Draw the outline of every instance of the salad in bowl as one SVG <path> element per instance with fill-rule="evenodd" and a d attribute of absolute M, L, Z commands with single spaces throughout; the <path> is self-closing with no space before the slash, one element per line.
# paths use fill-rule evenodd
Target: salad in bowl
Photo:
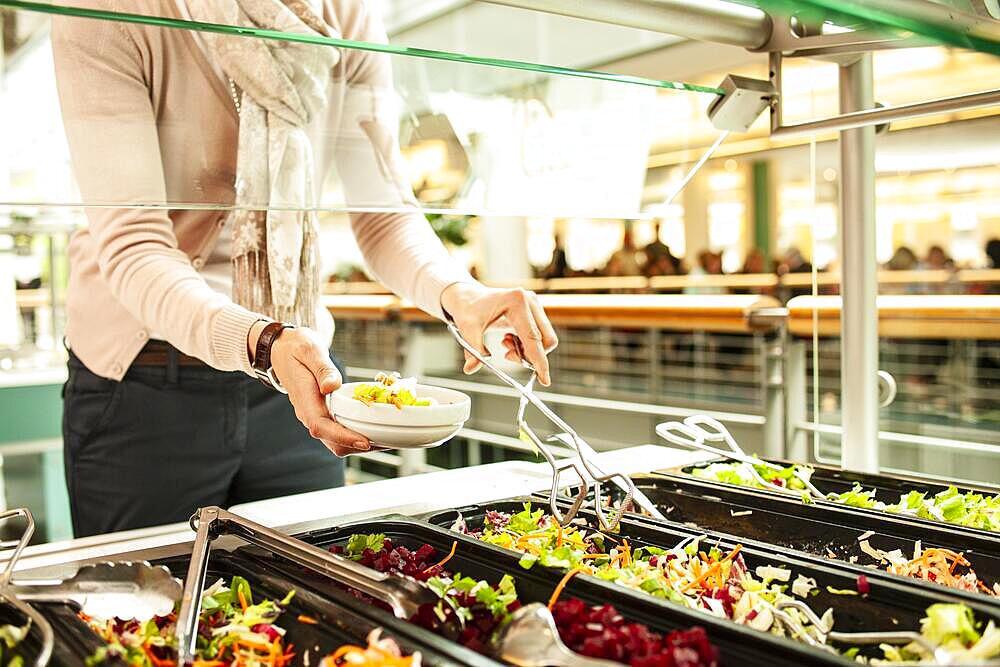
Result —
<path fill-rule="evenodd" d="M 470 416 L 471 402 L 468 396 L 455 390 L 418 383 L 417 378 L 402 378 L 398 373 L 378 373 L 372 381 L 347 383 L 328 396 L 328 405 L 333 416 L 345 426 L 367 437 L 375 446 L 395 449 L 432 447 L 442 444 L 458 433 Z"/>

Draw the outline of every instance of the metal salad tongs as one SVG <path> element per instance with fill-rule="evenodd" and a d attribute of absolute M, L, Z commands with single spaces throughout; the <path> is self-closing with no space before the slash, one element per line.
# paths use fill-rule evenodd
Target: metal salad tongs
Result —
<path fill-rule="evenodd" d="M 35 525 L 32 515 L 26 508 L 17 508 L 0 513 L 0 524 L 14 517 L 22 517 L 26 520 L 24 530 L 18 539 L 0 542 L 0 548 L 4 549 L 13 548 L 13 552 L 6 561 L 0 574 L 0 599 L 22 613 L 29 621 L 29 627 L 37 627 L 41 635 L 42 645 L 34 664 L 38 667 L 44 667 L 49 663 L 54 646 L 54 635 L 52 627 L 45 617 L 28 604 L 19 599 L 12 589 L 11 580 L 18 560 L 33 536 Z"/>
<path fill-rule="evenodd" d="M 191 517 L 190 524 L 196 535 L 177 624 L 178 666 L 191 666 L 195 660 L 202 595 L 206 581 L 211 541 L 222 534 L 231 534 L 368 595 L 389 605 L 396 618 L 409 621 L 424 604 L 438 604 L 440 597 L 419 581 L 408 577 L 377 572 L 353 561 L 261 525 L 217 507 L 202 508 Z M 518 667 L 613 667 L 620 664 L 612 661 L 590 658 L 571 652 L 561 640 L 549 610 L 539 602 L 520 607 L 494 639 L 492 649 L 497 656 Z"/>
<path fill-rule="evenodd" d="M 658 424 L 655 428 L 657 435 L 678 446 L 701 450 L 725 458 L 741 462 L 742 468 L 750 477 L 764 488 L 800 497 L 803 493 L 774 485 L 766 481 L 757 470 L 756 465 L 775 470 L 784 470 L 783 466 L 772 463 L 746 453 L 739 445 L 726 427 L 719 421 L 707 415 L 692 415 L 681 421 L 672 421 Z M 809 494 L 816 499 L 825 499 L 826 495 L 812 484 L 808 476 L 795 466 L 793 475 L 803 483 Z M 727 445 L 726 449 L 713 446 L 708 443 L 721 443 Z"/>
<path fill-rule="evenodd" d="M 614 531 L 632 500 L 655 518 L 666 519 L 651 500 L 637 488 L 629 477 L 621 473 L 607 474 L 593 462 L 597 452 L 534 393 L 535 369 L 525 358 L 519 339 L 515 338 L 522 366 L 532 371 L 532 377 L 523 385 L 493 363 L 463 337 L 455 324 L 450 321 L 446 323 L 450 332 L 462 348 L 505 383 L 517 391 L 520 397 L 516 420 L 520 436 L 528 439 L 546 460 L 553 472 L 552 485 L 549 501 L 551 514 L 562 526 L 568 525 L 575 517 L 590 492 L 594 492 L 596 513 L 602 530 Z M 575 456 L 563 461 L 558 461 L 546 441 L 542 440 L 528 424 L 525 413 L 529 403 L 561 431 L 549 438 L 547 442 L 557 442 L 569 448 Z M 562 475 L 570 470 L 579 478 L 581 487 L 567 512 L 561 512 L 558 502 L 558 494 L 562 484 Z M 602 484 L 612 482 L 627 494 L 618 508 L 606 514 L 602 496 Z"/>
<path fill-rule="evenodd" d="M 378 572 L 348 559 L 266 527 L 215 506 L 199 509 L 190 519 L 191 528 L 197 532 L 194 543 L 177 622 L 178 665 L 188 665 L 194 662 L 203 593 L 205 587 L 212 539 L 224 534 L 233 535 L 370 596 L 389 605 L 396 618 L 407 619 L 416 614 L 421 605 L 438 602 L 439 596 L 413 579 Z"/>
<path fill-rule="evenodd" d="M 838 632 L 816 615 L 808 605 L 799 600 L 788 600 L 777 603 L 773 612 L 776 619 L 782 623 L 791 636 L 799 636 L 807 643 L 818 648 L 835 652 L 837 651 L 826 642 L 830 641 L 855 646 L 887 644 L 897 646 L 915 643 L 922 647 L 932 657 L 935 665 L 953 665 L 957 664 L 951 653 L 943 647 L 936 645 L 918 632 L 905 630 L 884 632 Z M 794 609 L 807 619 L 816 632 L 816 636 L 804 630 L 797 620 L 786 612 L 790 609 Z M 1000 667 L 1000 660 L 993 659 L 972 663 L 980 667 Z M 877 661 L 879 667 L 894 667 L 915 664 L 889 661 Z"/>
<path fill-rule="evenodd" d="M 35 662 L 39 667 L 48 663 L 52 655 L 54 637 L 51 624 L 27 602 L 73 602 L 79 605 L 82 612 L 95 618 L 133 618 L 144 620 L 169 614 L 181 595 L 181 583 L 164 567 L 155 567 L 145 562 L 107 562 L 83 565 L 79 567 L 74 575 L 66 579 L 12 580 L 17 561 L 33 535 L 35 525 L 31 512 L 24 507 L 0 513 L 0 522 L 16 517 L 24 517 L 25 523 L 24 530 L 18 539 L 0 543 L 0 548 L 14 547 L 0 574 L 0 597 L 25 615 L 30 621 L 29 628 L 36 625 L 41 635 L 42 645 Z"/>

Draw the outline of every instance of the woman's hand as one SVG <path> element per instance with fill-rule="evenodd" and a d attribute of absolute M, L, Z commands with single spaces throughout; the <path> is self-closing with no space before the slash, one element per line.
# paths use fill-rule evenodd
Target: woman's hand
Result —
<path fill-rule="evenodd" d="M 367 438 L 342 426 L 330 413 L 324 397 L 339 388 L 343 381 L 340 373 L 331 361 L 328 350 L 317 340 L 314 332 L 306 328 L 284 329 L 273 343 L 271 350 L 271 362 L 275 375 L 287 392 L 298 419 L 308 430 L 311 436 L 319 440 L 335 455 L 340 456 L 371 450 L 371 445 Z M 248 340 L 249 349 L 254 350 L 261 331 L 266 323 L 258 322 L 251 330 Z"/>
<path fill-rule="evenodd" d="M 548 387 L 551 383 L 547 354 L 558 345 L 558 340 L 552 326 L 533 292 L 517 289 L 501 289 L 489 288 L 477 283 L 455 283 L 444 290 L 441 297 L 441 305 L 445 312 L 451 316 L 463 337 L 485 355 L 489 354 L 483 342 L 485 330 L 495 325 L 514 329 L 514 334 L 507 334 L 502 341 L 507 351 L 504 358 L 514 362 L 521 361 L 515 336 L 520 339 L 526 360 L 535 368 L 540 382 Z M 470 374 L 476 371 L 481 364 L 466 351 L 465 373 Z"/>

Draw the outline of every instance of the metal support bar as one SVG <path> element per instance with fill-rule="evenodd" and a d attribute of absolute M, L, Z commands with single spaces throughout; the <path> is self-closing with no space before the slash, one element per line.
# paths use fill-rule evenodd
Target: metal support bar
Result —
<path fill-rule="evenodd" d="M 492 3 L 534 10 L 617 25 L 660 32 L 695 40 L 725 44 L 751 49 L 762 47 L 770 38 L 772 26 L 770 17 L 760 9 L 723 0 L 485 0 Z"/>
<path fill-rule="evenodd" d="M 902 105 L 846 112 L 839 115 L 786 126 L 780 125 L 780 97 L 777 103 L 778 113 L 772 112 L 771 138 L 784 138 L 826 131 L 842 131 L 907 119 L 950 112 L 963 111 L 1000 105 L 1000 89 L 986 91 Z M 775 54 L 772 54 L 772 64 L 775 60 Z"/>
<path fill-rule="evenodd" d="M 762 364 L 761 373 L 761 385 L 764 413 L 766 417 L 763 448 L 764 456 L 768 458 L 786 458 L 785 427 L 784 406 L 785 408 L 784 383 L 784 359 L 786 336 L 780 333 L 762 336 L 760 341 Z"/>
<path fill-rule="evenodd" d="M 843 432 L 842 447 L 842 468 L 877 474 L 879 466 L 878 437 L 878 337 L 876 236 L 875 231 L 875 129 L 871 126 L 843 131 L 840 136 L 841 198 L 841 225 L 840 236 L 842 271 L 841 395 Z M 872 54 L 865 54 L 850 64 L 842 65 L 839 72 L 840 112 L 849 113 L 874 107 Z"/>

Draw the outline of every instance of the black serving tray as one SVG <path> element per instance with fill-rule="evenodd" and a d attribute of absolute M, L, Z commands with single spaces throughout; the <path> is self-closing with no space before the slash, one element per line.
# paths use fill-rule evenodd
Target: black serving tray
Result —
<path fill-rule="evenodd" d="M 33 607 L 48 620 L 52 627 L 55 640 L 50 665 L 54 667 L 79 667 L 104 643 L 78 617 L 78 607 L 72 604 L 56 603 L 32 603 Z M 33 626 L 27 636 L 13 652 L 23 658 L 25 665 L 33 665 L 41 650 L 41 635 L 37 627 Z M 7 605 L 0 605 L 0 624 L 23 625 L 24 619 L 20 612 Z M 108 665 L 125 665 L 120 661 L 109 662 Z M 5 648 L 5 656 L 9 655 Z"/>
<path fill-rule="evenodd" d="M 873 559 L 860 550 L 858 536 L 870 531 L 875 533 L 867 538 L 872 547 L 886 551 L 899 549 L 905 554 L 913 554 L 917 540 L 925 547 L 937 547 L 965 553 L 979 577 L 990 585 L 1000 581 L 1000 540 L 995 533 L 967 529 L 943 522 L 913 521 L 904 516 L 885 512 L 862 512 L 836 503 L 806 504 L 795 498 L 767 493 L 758 493 L 753 489 L 682 476 L 652 474 L 634 476 L 635 483 L 672 522 L 694 525 L 700 528 L 776 545 L 820 556 L 832 556 L 845 562 L 854 557 L 859 565 L 871 564 Z M 661 523 L 649 517 L 641 517 L 644 522 Z M 925 581 L 924 585 L 937 589 L 941 587 Z M 980 596 L 999 603 L 999 599 Z"/>
<path fill-rule="evenodd" d="M 644 624 L 661 633 L 696 626 L 705 628 L 711 640 L 719 648 L 723 665 L 749 667 L 783 665 L 849 665 L 854 663 L 825 651 L 789 639 L 781 638 L 686 608 L 591 577 L 578 576 L 569 581 L 562 595 L 576 597 L 591 605 L 613 604 L 627 619 Z M 454 541 L 459 543 L 455 554 L 448 564 L 448 570 L 496 583 L 506 573 L 515 578 L 520 600 L 525 603 L 546 602 L 564 573 L 539 566 L 526 571 L 518 565 L 519 555 L 429 523 L 403 517 L 388 518 L 316 531 L 296 536 L 321 548 L 344 544 L 350 535 L 357 533 L 382 533 L 396 543 L 413 549 L 426 542 L 443 554 L 449 552 Z M 256 548 L 249 548 L 246 554 L 259 559 L 267 569 L 280 572 L 299 581 L 304 586 L 325 595 L 338 587 L 328 579 Z M 384 619 L 389 613 L 372 606 L 372 614 Z"/>
<path fill-rule="evenodd" d="M 810 481 L 824 494 L 847 492 L 857 483 L 867 490 L 874 489 L 876 499 L 891 504 L 897 502 L 900 496 L 911 491 L 926 492 L 931 496 L 947 489 L 950 485 L 940 481 L 911 476 L 854 472 L 831 466 L 810 464 L 814 471 Z M 813 503 L 819 507 L 831 506 L 844 507 L 855 513 L 880 517 L 891 516 L 936 529 L 942 526 L 947 526 L 963 533 L 994 540 L 1000 548 L 1000 532 L 990 531 L 875 509 L 852 507 L 826 500 L 817 500 Z M 695 464 L 655 471 L 655 474 L 692 480 L 691 470 L 715 463 L 728 461 L 728 459 L 719 458 Z M 771 496 L 788 497 L 779 490 L 762 489 L 740 486 L 706 479 L 696 479 L 718 487 L 748 489 L 752 492 Z M 984 485 L 955 485 L 960 492 L 972 492 L 987 495 L 1000 495 L 1000 486 Z M 779 459 L 768 459 L 773 463 L 786 466 L 797 463 Z"/>
<path fill-rule="evenodd" d="M 845 632 L 890 631 L 904 629 L 918 630 L 926 608 L 935 603 L 962 603 L 972 608 L 979 619 L 1000 621 L 1000 602 L 987 596 L 968 593 L 891 574 L 883 571 L 810 555 L 758 541 L 672 523 L 645 519 L 630 515 L 620 523 L 618 535 L 629 539 L 630 545 L 669 548 L 692 536 L 707 535 L 706 544 L 718 544 L 724 552 L 742 543 L 744 559 L 751 570 L 760 565 L 778 565 L 792 570 L 792 581 L 799 574 L 816 579 L 820 592 L 806 601 L 819 615 L 827 608 L 834 608 L 837 631 Z M 536 498 L 518 498 L 442 512 L 426 517 L 429 522 L 442 526 L 451 526 L 460 511 L 470 529 L 475 530 L 482 526 L 486 511 L 493 510 L 510 513 L 520 511 L 526 502 L 547 510 L 548 500 Z M 870 585 L 870 593 L 864 596 L 841 595 L 828 592 L 827 586 L 840 590 L 857 590 L 857 577 L 865 575 Z M 582 510 L 577 516 L 586 521 L 592 529 L 597 526 L 596 515 Z"/>
<path fill-rule="evenodd" d="M 858 536 L 872 531 L 868 541 L 873 547 L 886 551 L 899 549 L 905 554 L 912 554 L 918 541 L 925 547 L 937 547 L 965 553 L 980 579 L 990 585 L 1000 580 L 1000 534 L 981 530 L 973 530 L 941 522 L 914 520 L 906 516 L 888 512 L 864 511 L 835 503 L 804 503 L 794 497 L 684 476 L 655 474 L 634 476 L 637 485 L 666 515 L 670 523 L 680 523 L 776 545 L 816 555 L 830 557 L 863 565 L 872 564 L 873 559 L 860 550 Z M 660 523 L 653 518 L 642 517 L 644 521 Z M 927 586 L 941 588 L 926 581 Z"/>
<path fill-rule="evenodd" d="M 451 645 L 432 635 L 424 639 L 412 632 L 413 627 L 392 617 L 373 619 L 364 603 L 340 590 L 325 591 L 321 594 L 298 585 L 296 581 L 277 572 L 261 567 L 260 561 L 238 554 L 213 551 L 206 580 L 208 586 L 219 578 L 230 581 L 235 574 L 247 578 L 256 597 L 280 600 L 293 588 L 296 592 L 286 610 L 276 623 L 286 630 L 286 644 L 294 644 L 296 656 L 291 665 L 304 665 L 304 653 L 308 650 L 310 654 L 309 665 L 318 665 L 321 659 L 345 644 L 365 645 L 367 635 L 372 629 L 383 628 L 382 637 L 392 637 L 407 655 L 420 650 L 425 665 L 445 667 L 469 666 L 474 667 L 485 666 L 476 654 L 470 652 L 472 660 L 467 660 L 453 651 Z M 188 558 L 160 562 L 179 576 L 187 575 Z M 302 623 L 297 620 L 301 614 L 317 620 L 317 624 Z"/>
<path fill-rule="evenodd" d="M 214 551 L 211 556 L 206 580 L 209 585 L 219 578 L 229 582 L 235 574 L 247 578 L 256 597 L 280 600 L 293 588 L 297 592 L 277 623 L 286 630 L 286 644 L 294 644 L 296 656 L 291 665 L 305 665 L 304 653 L 309 652 L 309 664 L 318 665 L 321 659 L 345 644 L 364 645 L 369 631 L 382 627 L 384 637 L 392 637 L 407 654 L 420 651 L 425 665 L 445 667 L 496 665 L 469 651 L 471 659 L 465 660 L 447 643 L 432 635 L 424 642 L 412 632 L 414 627 L 393 618 L 373 619 L 368 613 L 369 607 L 342 591 L 327 592 L 322 595 L 302 587 L 289 578 L 262 568 L 259 561 L 221 551 Z M 104 642 L 77 615 L 78 609 L 75 605 L 47 603 L 34 605 L 52 624 L 55 637 L 55 645 L 51 665 L 59 667 L 80 667 Z M 33 631 L 22 645 L 26 665 L 31 665 L 40 647 L 38 632 Z M 156 562 L 167 567 L 177 576 L 186 576 L 188 558 L 176 558 Z M 14 621 L 13 611 L 0 607 L 0 623 Z M 125 662 L 116 658 L 100 664 L 115 667 L 125 667 Z M 316 624 L 303 623 L 297 620 L 300 615 L 308 616 L 320 622 Z"/>

